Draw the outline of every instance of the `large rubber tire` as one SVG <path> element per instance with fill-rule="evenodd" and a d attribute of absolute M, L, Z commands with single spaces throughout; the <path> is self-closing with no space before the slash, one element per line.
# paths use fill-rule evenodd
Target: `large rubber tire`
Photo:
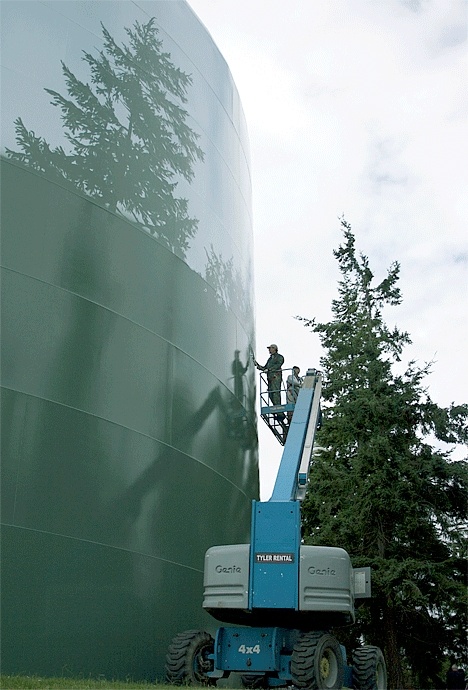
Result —
<path fill-rule="evenodd" d="M 302 635 L 294 646 L 291 661 L 291 669 L 292 681 L 295 687 L 311 690 L 341 690 L 344 682 L 344 664 L 342 652 L 338 641 L 331 634 L 320 632 L 311 632 Z"/>
<path fill-rule="evenodd" d="M 387 673 L 385 661 L 382 651 L 378 647 L 367 645 L 354 650 L 352 655 L 353 661 L 353 688 L 356 690 L 387 690 Z"/>
<path fill-rule="evenodd" d="M 166 657 L 166 678 L 169 683 L 179 685 L 192 685 L 203 686 L 216 684 L 216 680 L 209 677 L 207 673 L 213 670 L 213 660 L 206 657 L 214 652 L 214 640 L 207 632 L 195 630 L 188 630 L 177 635 L 171 642 Z"/>

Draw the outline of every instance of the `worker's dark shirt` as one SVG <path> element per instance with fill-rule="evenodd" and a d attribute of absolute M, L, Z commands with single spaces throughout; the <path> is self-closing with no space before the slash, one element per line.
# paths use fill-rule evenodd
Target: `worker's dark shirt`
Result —
<path fill-rule="evenodd" d="M 447 673 L 447 681 L 446 686 L 447 684 L 447 690 L 465 690 L 465 677 L 464 673 L 461 669 L 454 671 L 450 669 Z"/>
<path fill-rule="evenodd" d="M 284 357 L 278 353 L 273 353 L 269 358 L 264 366 L 259 369 L 266 371 L 268 376 L 277 372 L 281 371 L 281 368 L 284 362 Z"/>

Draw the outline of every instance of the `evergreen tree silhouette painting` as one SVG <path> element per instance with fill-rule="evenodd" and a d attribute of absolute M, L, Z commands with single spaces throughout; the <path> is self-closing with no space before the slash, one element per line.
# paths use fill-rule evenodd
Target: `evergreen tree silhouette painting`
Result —
<path fill-rule="evenodd" d="M 228 309 L 233 309 L 239 313 L 243 318 L 248 319 L 252 317 L 250 298 L 250 291 L 245 285 L 240 271 L 236 270 L 234 266 L 234 258 L 232 257 L 228 260 L 224 260 L 221 254 L 216 253 L 213 245 L 210 245 L 210 253 L 205 249 L 207 260 L 205 267 L 205 279 L 215 290 L 217 301 Z"/>
<path fill-rule="evenodd" d="M 199 136 L 186 123 L 188 113 L 183 106 L 187 101 L 187 91 L 192 82 L 191 76 L 183 72 L 172 63 L 170 54 L 163 51 L 154 18 L 145 24 L 135 23 L 132 28 L 125 28 L 129 44 L 119 46 L 102 24 L 104 49 L 93 55 L 83 51 L 83 59 L 90 67 L 90 84 L 81 81 L 61 62 L 68 95 L 45 89 L 52 97 L 51 104 L 60 108 L 65 136 L 69 143 L 66 150 L 61 146 L 54 147 L 32 131 L 28 131 L 21 118 L 15 120 L 16 138 L 20 151 L 7 150 L 8 158 L 72 187 L 91 197 L 110 210 L 129 218 L 154 236 L 171 250 L 184 255 L 197 228 L 197 219 L 188 216 L 188 199 L 176 197 L 177 182 L 181 175 L 189 183 L 193 178 L 193 164 L 205 157 L 197 142 Z"/>

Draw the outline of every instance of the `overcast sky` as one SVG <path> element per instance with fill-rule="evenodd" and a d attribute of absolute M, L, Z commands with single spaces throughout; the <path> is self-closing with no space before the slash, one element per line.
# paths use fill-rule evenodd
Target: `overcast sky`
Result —
<path fill-rule="evenodd" d="M 277 343 L 287 366 L 318 367 L 322 351 L 318 338 L 293 318 L 296 314 L 328 321 L 339 275 L 333 253 L 342 239 L 338 217 L 343 214 L 354 229 L 358 250 L 369 256 L 371 268 L 379 279 L 395 259 L 401 264 L 402 305 L 385 314 L 388 322 L 410 332 L 414 344 L 404 352 L 406 361 L 415 358 L 421 365 L 434 359 L 433 372 L 427 380 L 430 395 L 439 405 L 467 402 L 468 235 L 466 225 L 468 200 L 467 53 L 467 1 L 455 0 L 187 0 L 210 33 L 230 67 L 242 101 L 250 136 L 255 250 L 257 359 L 264 364 L 270 342 Z M 261 499 L 268 500 L 283 450 L 259 419 Z"/>

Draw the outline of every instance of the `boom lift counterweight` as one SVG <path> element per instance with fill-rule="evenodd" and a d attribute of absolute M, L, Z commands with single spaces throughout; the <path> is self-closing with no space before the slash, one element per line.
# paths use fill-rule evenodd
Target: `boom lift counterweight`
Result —
<path fill-rule="evenodd" d="M 287 407 L 293 413 L 287 432 L 282 438 L 284 449 L 272 495 L 268 502 L 252 501 L 251 544 L 216 546 L 209 549 L 205 556 L 203 607 L 216 619 L 228 624 L 218 629 L 214 640 L 207 632 L 190 630 L 176 636 L 168 649 L 166 669 L 168 682 L 212 685 L 232 672 L 239 673 L 245 687 L 284 687 L 293 685 L 297 688 L 315 690 L 340 690 L 344 687 L 360 690 L 386 690 L 387 677 L 384 659 L 379 647 L 363 646 L 352 652 L 352 662 L 347 664 L 345 649 L 330 632 L 332 628 L 353 623 L 355 598 L 370 596 L 370 568 L 353 569 L 348 553 L 341 548 L 312 546 L 301 544 L 300 503 L 305 496 L 317 425 L 319 419 L 322 375 L 314 369 L 308 369 L 296 402 Z M 275 421 L 283 410 L 265 404 L 261 395 L 261 414 L 275 434 Z"/>

